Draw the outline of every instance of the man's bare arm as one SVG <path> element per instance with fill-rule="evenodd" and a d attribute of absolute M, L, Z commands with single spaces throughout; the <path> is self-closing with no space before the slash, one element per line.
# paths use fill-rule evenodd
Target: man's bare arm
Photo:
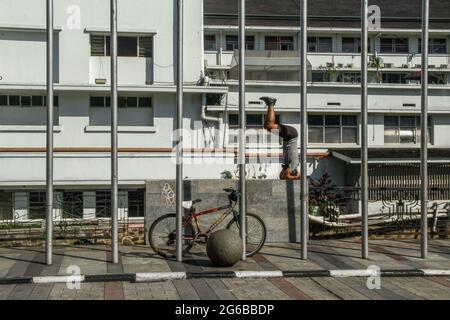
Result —
<path fill-rule="evenodd" d="M 298 170 L 296 175 L 293 175 L 291 169 L 289 168 L 287 168 L 285 172 L 284 179 L 285 180 L 296 180 L 300 179 L 300 173 Z"/>

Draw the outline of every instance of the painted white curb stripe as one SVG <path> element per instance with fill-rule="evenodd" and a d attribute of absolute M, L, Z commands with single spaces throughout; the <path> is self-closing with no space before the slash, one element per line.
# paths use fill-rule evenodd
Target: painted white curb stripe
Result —
<path fill-rule="evenodd" d="M 237 278 L 266 278 L 283 277 L 283 275 L 282 271 L 235 271 L 235 274 Z"/>
<path fill-rule="evenodd" d="M 136 273 L 136 282 L 154 282 L 158 281 L 181 280 L 187 279 L 187 272 L 155 272 L 151 273 Z M 36 284 L 85 282 L 85 275 L 72 275 L 70 276 L 56 276 L 34 277 L 32 278 L 32 282 Z M 329 273 L 331 277 L 361 277 L 380 276 L 377 270 L 365 269 L 355 270 L 330 270 Z M 284 276 L 282 271 L 234 271 L 236 278 L 269 278 L 282 277 Z M 425 276 L 450 276 L 450 270 L 440 269 L 419 269 L 419 271 L 423 272 Z"/>
<path fill-rule="evenodd" d="M 83 282 L 85 279 L 84 275 L 74 275 L 72 276 L 55 276 L 37 277 L 33 277 L 33 283 L 39 284 L 58 283 L 79 282 Z"/>
<path fill-rule="evenodd" d="M 446 275 L 450 276 L 450 270 L 441 270 L 425 269 L 421 269 L 421 271 L 423 271 L 426 276 L 446 276 Z"/>
<path fill-rule="evenodd" d="M 364 277 L 375 276 L 379 276 L 378 272 L 375 270 L 365 269 L 362 269 L 358 270 L 330 270 L 330 276 L 333 277 Z"/>
<path fill-rule="evenodd" d="M 160 273 L 157 272 L 153 273 L 137 273 L 136 276 L 136 282 L 148 282 L 157 281 L 176 280 L 181 280 L 186 279 L 186 272 L 162 272 Z"/>

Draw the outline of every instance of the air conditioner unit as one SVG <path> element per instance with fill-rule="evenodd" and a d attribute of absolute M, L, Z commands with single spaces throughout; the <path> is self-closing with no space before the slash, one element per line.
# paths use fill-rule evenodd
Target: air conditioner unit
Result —
<path fill-rule="evenodd" d="M 351 63 L 350 63 L 346 65 L 346 68 L 352 68 L 355 66 Z"/>
<path fill-rule="evenodd" d="M 382 67 L 387 68 L 393 68 L 393 63 L 384 63 L 384 66 Z"/>
<path fill-rule="evenodd" d="M 337 68 L 342 68 L 345 66 L 341 63 L 338 63 L 337 66 Z"/>
<path fill-rule="evenodd" d="M 449 65 L 447 64 L 441 64 L 440 67 L 442 69 L 448 69 L 449 67 Z"/>
<path fill-rule="evenodd" d="M 403 63 L 402 68 L 406 69 L 410 67 L 409 66 L 408 64 L 404 64 Z"/>
<path fill-rule="evenodd" d="M 431 69 L 435 69 L 437 67 L 434 65 L 429 65 L 428 67 Z"/>
<path fill-rule="evenodd" d="M 415 68 L 420 69 L 422 68 L 422 65 L 421 64 L 417 64 L 416 63 Z"/>
<path fill-rule="evenodd" d="M 333 68 L 334 67 L 334 63 L 327 62 L 326 65 L 327 68 Z"/>
<path fill-rule="evenodd" d="M 96 79 L 95 80 L 95 84 L 103 85 L 106 84 L 107 80 L 102 78 L 98 78 Z"/>

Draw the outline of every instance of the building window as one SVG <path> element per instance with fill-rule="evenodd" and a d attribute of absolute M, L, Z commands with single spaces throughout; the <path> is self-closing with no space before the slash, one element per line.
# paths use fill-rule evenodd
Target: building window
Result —
<path fill-rule="evenodd" d="M 290 51 L 294 50 L 294 38 L 291 36 L 266 36 L 265 39 L 265 50 L 286 51 Z"/>
<path fill-rule="evenodd" d="M 413 144 L 420 143 L 420 117 L 416 116 L 385 116 L 384 121 L 384 140 L 385 144 Z M 428 137 L 429 143 L 432 143 L 431 116 L 428 119 Z"/>
<path fill-rule="evenodd" d="M 432 54 L 447 54 L 447 39 L 443 38 L 438 38 L 440 39 L 433 38 L 435 39 L 429 39 L 429 53 Z M 419 39 L 419 43 L 418 52 L 421 53 L 422 51 L 422 43 L 421 39 Z"/>
<path fill-rule="evenodd" d="M 227 35 L 226 38 L 226 49 L 227 51 L 231 51 L 238 50 L 239 48 L 239 36 L 235 35 Z M 255 50 L 255 37 L 253 36 L 246 36 L 245 47 L 246 50 Z"/>
<path fill-rule="evenodd" d="M 153 37 L 149 36 L 145 36 L 147 37 L 139 37 L 139 45 L 138 49 L 139 57 L 149 58 L 153 57 Z"/>
<path fill-rule="evenodd" d="M 62 208 L 62 217 L 66 219 L 74 219 L 83 218 L 83 192 L 63 192 L 62 197 L 61 210 Z"/>
<path fill-rule="evenodd" d="M 153 57 L 153 37 L 149 36 L 136 37 L 120 36 L 118 38 L 118 56 L 129 57 Z M 91 51 L 91 56 L 110 56 L 110 37 L 101 35 L 90 35 Z"/>
<path fill-rule="evenodd" d="M 338 75 L 337 80 L 338 82 L 349 83 L 361 83 L 361 73 L 359 72 L 343 72 Z"/>
<path fill-rule="evenodd" d="M 101 218 L 107 218 L 111 217 L 111 192 L 109 191 L 96 191 L 96 208 L 95 206 L 96 217 Z"/>
<path fill-rule="evenodd" d="M 263 128 L 266 121 L 266 114 L 246 114 L 246 130 L 248 130 L 246 133 L 246 139 L 247 143 L 273 144 L 273 143 L 277 144 L 281 143 L 279 137 L 276 137 Z M 239 136 L 239 114 L 229 114 L 228 118 L 229 136 L 229 144 L 237 144 Z M 276 122 L 280 124 L 280 116 L 276 114 Z"/>
<path fill-rule="evenodd" d="M 347 37 L 343 37 L 345 38 L 342 38 L 342 52 L 345 53 L 360 53 L 361 51 L 361 43 L 360 38 Z M 368 52 L 372 51 L 371 50 L 370 45 L 370 41 L 368 41 Z"/>
<path fill-rule="evenodd" d="M 6 95 L 0 95 L 0 106 L 8 106 L 8 96 Z"/>
<path fill-rule="evenodd" d="M 0 106 L 9 107 L 46 107 L 47 103 L 46 102 L 46 96 L 29 96 L 25 95 L 21 96 L 15 95 L 0 95 Z M 54 96 L 54 107 L 58 107 L 59 103 L 58 96 Z"/>
<path fill-rule="evenodd" d="M 360 38 L 342 38 L 342 52 L 347 53 L 360 53 L 361 51 L 361 45 Z"/>
<path fill-rule="evenodd" d="M 118 99 L 118 108 L 152 108 L 152 101 L 151 97 L 143 97 L 129 96 L 125 97 L 121 95 Z M 98 108 L 108 108 L 111 106 L 111 102 L 110 97 L 100 96 L 90 96 L 90 107 Z"/>
<path fill-rule="evenodd" d="M 216 51 L 216 39 L 215 35 L 205 35 L 204 38 L 204 50 L 207 51 Z"/>
<path fill-rule="evenodd" d="M 402 84 L 408 83 L 406 78 L 407 74 L 403 73 L 383 73 L 382 76 L 382 83 Z"/>
<path fill-rule="evenodd" d="M 312 74 L 312 82 L 331 82 L 330 77 L 330 73 L 321 71 L 313 71 Z"/>
<path fill-rule="evenodd" d="M 408 38 L 381 38 L 380 41 L 380 52 L 383 53 L 409 53 L 409 43 Z"/>
<path fill-rule="evenodd" d="M 152 99 L 151 97 L 129 96 L 118 96 L 118 103 L 119 110 L 118 117 L 118 126 L 137 126 L 146 127 L 153 126 L 153 116 Z M 111 122 L 110 111 L 111 101 L 110 97 L 102 96 L 90 96 L 90 111 L 89 120 L 90 126 L 110 126 Z"/>
<path fill-rule="evenodd" d="M 308 118 L 308 141 L 311 143 L 350 143 L 354 144 L 357 143 L 358 132 L 357 121 L 357 117 L 350 115 L 310 115 Z"/>
<path fill-rule="evenodd" d="M 28 208 L 29 210 L 28 215 L 29 219 L 45 219 L 46 217 L 46 192 L 31 192 L 29 193 L 28 202 Z"/>
<path fill-rule="evenodd" d="M 429 75 L 429 84 L 439 85 L 443 85 L 446 84 L 446 78 L 445 74 L 431 73 Z"/>
<path fill-rule="evenodd" d="M 308 52 L 317 52 L 328 53 L 332 52 L 333 48 L 332 47 L 332 38 L 330 37 L 308 37 Z"/>
<path fill-rule="evenodd" d="M 3 221 L 14 220 L 14 200 L 13 192 L 10 192 L 0 191 L 0 221 Z"/>
<path fill-rule="evenodd" d="M 145 199 L 145 194 L 144 190 L 138 190 L 134 191 L 128 191 L 128 217 L 144 217 L 145 215 L 145 204 L 144 197 Z"/>

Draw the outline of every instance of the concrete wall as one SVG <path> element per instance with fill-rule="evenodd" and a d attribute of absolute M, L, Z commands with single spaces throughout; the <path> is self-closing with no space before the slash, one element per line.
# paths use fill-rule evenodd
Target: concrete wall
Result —
<path fill-rule="evenodd" d="M 290 182 L 275 180 L 268 180 L 260 181 L 252 180 L 247 182 L 247 200 L 248 212 L 258 214 L 265 222 L 267 229 L 267 242 L 294 242 L 299 241 L 300 209 L 300 184 L 296 182 Z M 172 193 L 175 189 L 175 180 L 152 180 L 146 182 L 146 212 L 145 227 L 147 231 L 152 222 L 158 217 L 167 213 L 175 213 L 175 199 Z M 191 180 L 184 183 L 185 200 L 201 198 L 203 201 L 197 205 L 198 210 L 207 209 L 227 204 L 227 194 L 221 190 L 227 187 L 237 188 L 237 181 L 231 180 Z M 219 217 L 221 213 L 209 215 L 201 218 L 205 225 L 212 219 Z M 218 227 L 224 228 L 228 220 Z"/>

